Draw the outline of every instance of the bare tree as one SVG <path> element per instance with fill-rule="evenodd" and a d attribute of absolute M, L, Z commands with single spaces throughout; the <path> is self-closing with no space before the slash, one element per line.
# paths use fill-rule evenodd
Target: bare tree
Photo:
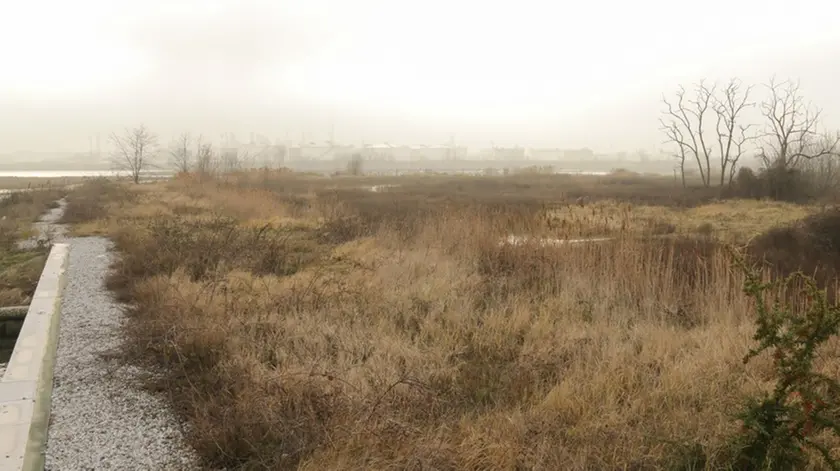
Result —
<path fill-rule="evenodd" d="M 750 133 L 753 124 L 738 124 L 739 119 L 744 111 L 755 106 L 754 102 L 749 101 L 753 86 L 744 86 L 740 80 L 733 77 L 723 89 L 721 98 L 716 97 L 714 106 L 717 117 L 716 127 L 719 150 L 720 179 L 719 183 L 721 187 L 725 184 L 731 184 L 736 173 L 738 162 L 745 152 L 745 144 L 756 136 Z"/>
<path fill-rule="evenodd" d="M 752 137 L 749 132 L 751 125 L 741 125 L 743 112 L 755 105 L 748 100 L 752 87 L 744 87 L 740 80 L 734 78 L 729 80 L 725 87 L 719 88 L 716 83 L 707 84 L 704 80 L 695 85 L 691 97 L 687 96 L 686 88 L 680 86 L 676 93 L 676 99 L 672 102 L 663 97 L 663 101 L 666 107 L 660 120 L 660 130 L 665 134 L 666 143 L 677 145 L 675 155 L 678 159 L 683 185 L 685 185 L 686 162 L 693 160 L 696 165 L 704 186 L 712 186 L 712 175 L 718 171 L 718 182 L 720 186 L 730 183 L 734 177 L 738 161 L 745 152 L 745 145 Z M 713 169 L 714 143 L 717 139 L 717 170 Z"/>
<path fill-rule="evenodd" d="M 239 165 L 238 170 L 255 168 L 257 159 L 256 160 L 256 155 L 247 150 L 237 154 Z"/>
<path fill-rule="evenodd" d="M 140 176 L 144 170 L 155 166 L 154 159 L 157 155 L 157 136 L 149 131 L 143 124 L 133 129 L 126 129 L 123 135 L 113 133 L 109 136 L 109 140 L 114 147 L 111 157 L 112 165 L 119 170 L 124 170 L 129 172 L 135 184 L 139 182 Z"/>
<path fill-rule="evenodd" d="M 804 159 L 798 164 L 807 177 L 812 187 L 813 194 L 822 195 L 837 194 L 840 189 L 840 153 L 835 152 L 828 155 L 813 159 Z M 818 151 L 830 146 L 840 138 L 840 133 L 824 134 L 819 137 L 812 146 L 812 150 Z"/>
<path fill-rule="evenodd" d="M 766 126 L 761 134 L 762 142 L 759 156 L 767 169 L 773 166 L 784 170 L 796 168 L 804 161 L 832 155 L 837 152 L 840 141 L 840 135 L 830 135 L 819 131 L 821 110 L 809 103 L 805 102 L 801 94 L 799 83 L 788 80 L 779 82 L 772 78 L 766 86 L 770 95 L 761 105 L 761 111 L 766 120 Z"/>
<path fill-rule="evenodd" d="M 196 149 L 195 168 L 197 173 L 203 176 L 214 174 L 217 170 L 218 162 L 213 151 L 212 144 L 202 142 L 202 136 L 199 136 L 196 140 Z"/>
<path fill-rule="evenodd" d="M 660 119 L 661 130 L 665 133 L 669 143 L 675 143 L 680 149 L 679 155 L 683 163 L 682 169 L 684 170 L 684 161 L 692 156 L 697 165 L 704 186 L 710 186 L 711 178 L 711 148 L 706 145 L 707 131 L 706 127 L 708 116 L 707 111 L 713 111 L 713 97 L 716 86 L 709 87 L 702 81 L 695 86 L 693 99 L 687 98 L 685 88 L 681 85 L 676 92 L 676 101 L 673 105 L 663 96 L 663 102 L 666 106 L 664 117 Z"/>
<path fill-rule="evenodd" d="M 190 146 L 192 142 L 192 139 L 189 133 L 183 133 L 171 142 L 169 148 L 169 154 L 171 162 L 175 169 L 181 173 L 189 173 L 193 166 Z"/>
<path fill-rule="evenodd" d="M 686 187 L 686 173 L 685 168 L 687 157 L 687 152 L 690 148 L 686 143 L 685 137 L 681 127 L 676 120 L 667 121 L 661 120 L 661 129 L 665 134 L 668 142 L 677 144 L 677 151 L 675 155 L 678 159 L 678 167 L 680 171 L 681 182 L 683 187 Z"/>
<path fill-rule="evenodd" d="M 273 160 L 276 165 L 278 170 L 283 168 L 285 166 L 285 162 L 288 152 L 288 148 L 284 145 L 278 145 L 274 147 L 274 153 Z"/>
<path fill-rule="evenodd" d="M 357 176 L 362 175 L 363 171 L 363 159 L 361 155 L 355 152 L 351 157 L 347 163 L 347 173 L 350 175 Z"/>
<path fill-rule="evenodd" d="M 238 150 L 227 150 L 220 156 L 221 158 L 220 164 L 222 165 L 220 170 L 224 173 L 230 173 L 241 170 L 243 163 L 244 159 L 241 158 Z"/>

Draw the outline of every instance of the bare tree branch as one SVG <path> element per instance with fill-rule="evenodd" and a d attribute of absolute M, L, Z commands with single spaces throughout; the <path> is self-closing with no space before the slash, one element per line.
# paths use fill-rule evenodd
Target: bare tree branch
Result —
<path fill-rule="evenodd" d="M 801 161 L 801 169 L 808 177 L 814 194 L 819 195 L 827 195 L 832 194 L 837 195 L 840 188 L 840 154 L 835 153 L 808 160 Z M 818 148 L 823 148 L 834 144 L 839 137 L 840 139 L 840 133 L 822 135 L 820 141 L 817 145 Z"/>
<path fill-rule="evenodd" d="M 218 159 L 216 159 L 213 151 L 212 144 L 208 143 L 203 143 L 203 138 L 200 134 L 196 141 L 196 151 L 195 168 L 197 173 L 202 177 L 214 174 L 218 169 Z"/>
<path fill-rule="evenodd" d="M 171 142 L 168 150 L 172 164 L 179 173 L 189 173 L 192 168 L 192 158 L 190 148 L 190 146 L 192 139 L 189 133 L 183 133 Z"/>
<path fill-rule="evenodd" d="M 762 160 L 765 167 L 776 166 L 783 169 L 797 168 L 803 160 L 809 160 L 831 155 L 836 153 L 840 144 L 840 136 L 830 136 L 819 131 L 821 110 L 806 102 L 802 96 L 799 83 L 788 80 L 779 82 L 773 76 L 766 86 L 770 95 L 761 105 L 761 111 L 766 120 L 765 128 L 761 134 L 762 144 L 759 156 Z"/>
<path fill-rule="evenodd" d="M 149 131 L 142 123 L 139 127 L 132 129 L 126 129 L 123 135 L 113 133 L 109 136 L 109 140 L 114 147 L 111 157 L 112 164 L 116 169 L 128 171 L 135 183 L 139 183 L 140 177 L 143 171 L 155 166 L 154 159 L 158 154 L 157 141 L 157 136 Z"/>
<path fill-rule="evenodd" d="M 750 130 L 752 126 L 741 124 L 743 112 L 756 104 L 748 101 L 753 87 L 745 87 L 740 80 L 733 78 L 722 89 L 715 83 L 710 84 L 702 80 L 694 86 L 691 98 L 687 98 L 685 87 L 679 86 L 675 94 L 677 99 L 672 103 L 663 97 L 666 108 L 660 121 L 660 129 L 666 136 L 666 143 L 676 144 L 678 153 L 674 154 L 680 159 L 681 173 L 685 174 L 685 164 L 688 159 L 694 160 L 704 186 L 712 186 L 713 158 L 717 152 L 718 183 L 721 187 L 732 181 L 738 162 L 745 151 L 745 144 L 753 138 Z"/>
<path fill-rule="evenodd" d="M 225 151 L 221 157 L 221 171 L 224 173 L 230 173 L 242 170 L 244 164 L 248 159 L 248 151 L 241 155 L 237 149 Z"/>
<path fill-rule="evenodd" d="M 731 185 L 738 169 L 737 164 L 740 159 L 745 153 L 744 145 L 749 141 L 753 141 L 756 137 L 754 134 L 749 132 L 753 125 L 750 124 L 746 125 L 738 125 L 738 136 L 733 139 L 735 147 L 735 154 L 730 154 L 729 162 L 728 179 L 727 184 Z M 722 174 L 726 170 L 722 163 Z"/>
<path fill-rule="evenodd" d="M 739 119 L 744 111 L 755 106 L 749 99 L 753 86 L 748 86 L 744 88 L 742 82 L 736 78 L 732 78 L 722 92 L 722 97 L 714 97 L 714 108 L 717 115 L 716 129 L 718 142 L 720 174 L 719 183 L 721 187 L 726 183 L 731 184 L 737 169 L 737 165 L 744 152 L 744 144 L 755 137 L 749 133 L 753 124 L 742 125 L 738 124 Z"/>
<path fill-rule="evenodd" d="M 673 119 L 667 121 L 660 118 L 660 130 L 665 134 L 667 139 L 663 144 L 674 143 L 677 145 L 678 150 L 674 157 L 678 157 L 681 177 L 681 182 L 683 187 L 686 187 L 685 167 L 688 151 L 692 148 L 686 141 L 684 135 L 677 120 Z"/>
<path fill-rule="evenodd" d="M 695 108 L 688 111 L 694 115 L 697 124 L 696 129 L 697 138 L 700 144 L 700 150 L 702 150 L 702 157 L 705 164 L 705 175 L 704 184 L 709 187 L 711 183 L 711 164 L 710 160 L 711 148 L 706 145 L 705 137 L 705 123 L 706 113 L 710 107 L 717 88 L 715 83 L 709 89 L 702 80 L 695 88 L 696 99 L 688 102 Z M 701 155 L 697 154 L 698 165 L 701 169 L 701 176 L 703 173 L 703 166 L 700 160 Z"/>

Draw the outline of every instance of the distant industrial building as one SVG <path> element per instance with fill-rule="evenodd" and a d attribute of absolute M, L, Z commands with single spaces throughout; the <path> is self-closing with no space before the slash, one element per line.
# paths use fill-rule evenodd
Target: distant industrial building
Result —
<path fill-rule="evenodd" d="M 592 150 L 587 148 L 579 149 L 543 148 L 529 148 L 527 154 L 529 160 L 542 161 L 583 160 L 595 159 L 595 155 Z"/>
<path fill-rule="evenodd" d="M 583 149 L 569 150 L 565 151 L 564 159 L 569 160 L 595 160 L 595 155 L 594 151 L 588 148 L 581 148 Z"/>
<path fill-rule="evenodd" d="M 246 146 L 242 146 L 239 150 L 248 167 L 259 168 L 277 168 L 282 167 L 286 159 L 287 150 L 284 145 L 270 144 L 270 141 L 260 139 L 259 144 L 251 144 Z"/>
<path fill-rule="evenodd" d="M 239 158 L 240 152 L 238 147 L 224 147 L 220 149 L 220 156 L 223 161 L 230 161 L 235 160 Z"/>
<path fill-rule="evenodd" d="M 542 161 L 552 161 L 561 160 L 565 158 L 566 151 L 564 149 L 554 148 L 530 148 L 528 154 L 529 160 Z"/>
<path fill-rule="evenodd" d="M 436 145 L 427 146 L 426 145 L 411 146 L 410 160 L 415 161 L 420 161 L 429 160 L 433 161 L 440 160 L 463 160 L 467 158 L 467 148 L 462 146 Z"/>
<path fill-rule="evenodd" d="M 357 151 L 355 146 L 345 145 L 335 145 L 329 142 L 319 142 L 321 143 L 309 142 L 311 143 L 300 145 L 293 145 L 288 148 L 288 161 L 305 161 L 334 160 L 348 158 Z"/>
<path fill-rule="evenodd" d="M 252 133 L 249 144 L 240 144 L 232 133 L 223 134 L 220 148 L 222 155 L 237 156 L 241 160 L 246 160 L 245 166 L 264 166 L 273 165 L 278 162 L 346 160 L 357 154 L 366 160 L 393 161 L 397 162 L 424 161 L 463 160 L 468 159 L 468 148 L 463 146 L 447 145 L 395 145 L 390 143 L 364 144 L 360 147 L 349 145 L 342 145 L 329 141 L 305 142 L 297 143 L 276 141 L 273 146 L 265 136 Z"/>
<path fill-rule="evenodd" d="M 436 161 L 445 160 L 449 160 L 450 148 L 443 146 L 416 145 L 411 147 L 410 160 L 415 161 L 419 161 L 432 160 Z"/>
<path fill-rule="evenodd" d="M 492 155 L 491 159 L 498 160 L 524 160 L 525 156 L 525 148 L 516 146 L 517 147 L 494 147 L 491 149 Z"/>
<path fill-rule="evenodd" d="M 399 161 L 424 161 L 453 160 L 464 159 L 467 155 L 467 147 L 455 147 L 443 145 L 416 145 L 412 146 L 400 145 L 394 145 L 387 143 L 381 144 L 364 145 L 360 153 L 365 159 L 370 160 Z"/>
<path fill-rule="evenodd" d="M 400 161 L 406 161 L 410 159 L 411 149 L 409 146 L 401 145 L 393 145 L 389 143 L 382 143 L 378 144 L 364 144 L 358 153 L 366 160 Z"/>

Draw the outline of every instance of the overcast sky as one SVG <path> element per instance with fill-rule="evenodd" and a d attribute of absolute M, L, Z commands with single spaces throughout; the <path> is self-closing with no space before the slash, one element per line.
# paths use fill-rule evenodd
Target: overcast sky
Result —
<path fill-rule="evenodd" d="M 572 147 L 586 146 L 605 151 L 658 146 L 657 115 L 661 93 L 703 77 L 724 78 L 735 75 L 750 81 L 764 82 L 771 74 L 800 79 L 806 97 L 823 106 L 827 124 L 840 127 L 840 5 L 833 1 L 707 0 L 701 2 L 590 0 L 584 1 L 372 0 L 74 0 L 4 1 L 0 27 L 0 150 L 86 150 L 89 136 L 144 122 L 165 139 L 183 130 L 215 135 L 229 129 L 244 141 L 251 130 L 280 138 L 326 139 L 333 122 L 336 140 L 357 142 L 442 143 L 453 133 L 458 141 L 475 147 L 496 144 Z"/>

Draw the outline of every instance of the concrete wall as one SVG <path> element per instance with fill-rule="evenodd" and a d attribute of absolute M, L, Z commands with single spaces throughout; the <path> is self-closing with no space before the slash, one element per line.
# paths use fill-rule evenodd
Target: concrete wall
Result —
<path fill-rule="evenodd" d="M 69 244 L 55 244 L 50 253 L 28 310 L 5 373 L 0 380 L 0 471 L 44 470 L 44 456 L 51 401 L 53 372 L 57 343 L 61 298 L 65 284 L 64 274 L 68 263 Z"/>

